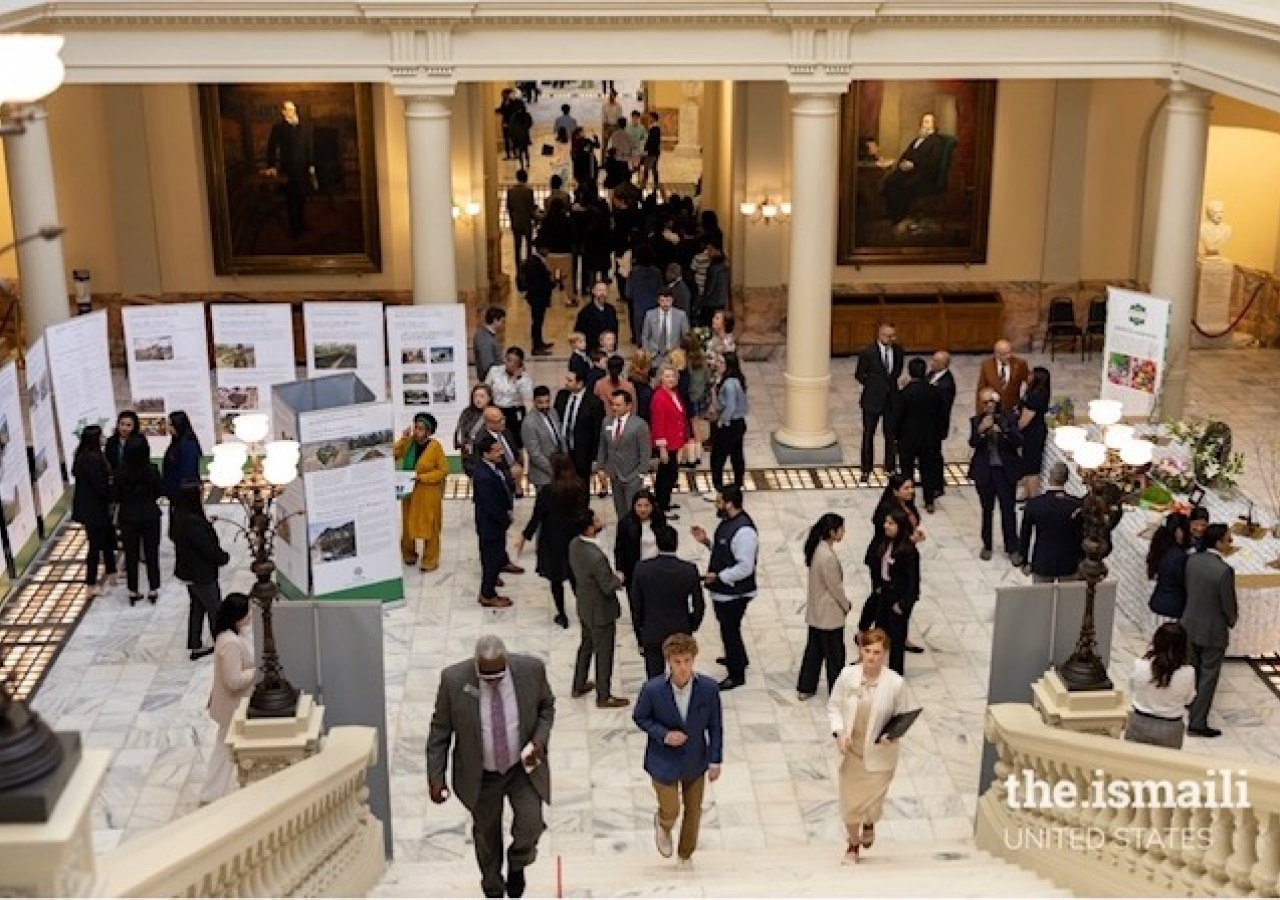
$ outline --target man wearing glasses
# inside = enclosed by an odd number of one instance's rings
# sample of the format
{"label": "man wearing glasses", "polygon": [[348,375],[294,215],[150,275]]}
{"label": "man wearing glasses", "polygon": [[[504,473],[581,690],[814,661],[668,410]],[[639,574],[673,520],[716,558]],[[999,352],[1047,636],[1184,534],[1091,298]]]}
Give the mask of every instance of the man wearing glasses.
{"label": "man wearing glasses", "polygon": [[[555,713],[555,699],[548,682],[544,663],[534,657],[508,653],[500,638],[490,635],[478,639],[473,659],[451,665],[442,672],[426,748],[429,794],[433,803],[442,804],[450,797],[446,785],[447,758],[452,743],[452,788],[473,818],[473,839],[485,897],[522,897],[526,888],[525,868],[536,860],[538,840],[545,829],[542,804],[550,802],[550,775],[546,752]],[[506,848],[507,870],[505,881],[502,874],[504,852],[502,830],[504,798],[512,808],[511,845]]]}
{"label": "man wearing glasses", "polygon": [[1015,487],[1020,474],[1019,451],[1022,441],[1015,417],[1001,411],[999,392],[989,388],[979,393],[980,412],[972,417],[969,444],[973,451],[968,474],[978,493],[982,509],[981,534],[983,547],[979,557],[984,560],[991,560],[994,505],[999,502],[1004,549],[1014,566],[1020,566],[1023,561],[1019,551],[1015,509]]}

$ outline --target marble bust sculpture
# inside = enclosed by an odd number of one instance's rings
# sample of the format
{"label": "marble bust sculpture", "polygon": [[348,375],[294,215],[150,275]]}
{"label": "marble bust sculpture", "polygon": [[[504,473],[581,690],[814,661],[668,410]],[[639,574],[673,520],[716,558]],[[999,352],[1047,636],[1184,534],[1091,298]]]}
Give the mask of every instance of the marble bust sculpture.
{"label": "marble bust sculpture", "polygon": [[1232,227],[1225,222],[1225,204],[1220,200],[1209,200],[1205,208],[1205,217],[1200,226],[1200,240],[1206,256],[1216,256],[1220,254],[1222,248],[1230,239],[1232,235]]}

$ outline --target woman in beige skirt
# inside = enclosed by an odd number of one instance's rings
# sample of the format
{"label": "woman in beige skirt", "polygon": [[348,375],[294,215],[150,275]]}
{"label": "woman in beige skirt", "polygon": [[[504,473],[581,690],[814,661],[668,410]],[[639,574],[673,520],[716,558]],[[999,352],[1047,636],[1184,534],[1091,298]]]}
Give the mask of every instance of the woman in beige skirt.
{"label": "woman in beige skirt", "polygon": [[884,629],[872,628],[862,636],[860,662],[843,669],[831,691],[828,708],[831,729],[841,756],[839,768],[840,806],[848,837],[847,858],[856,862],[861,848],[871,848],[875,835],[874,826],[883,813],[884,801],[898,764],[898,747],[896,741],[877,739],[890,717],[905,711],[905,687],[903,678],[886,665],[891,641]]}

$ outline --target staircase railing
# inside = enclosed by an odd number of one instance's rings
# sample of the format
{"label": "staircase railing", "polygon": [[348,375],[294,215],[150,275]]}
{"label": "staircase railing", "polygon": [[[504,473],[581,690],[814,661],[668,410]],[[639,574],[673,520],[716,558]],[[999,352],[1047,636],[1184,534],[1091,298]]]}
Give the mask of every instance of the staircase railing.
{"label": "staircase railing", "polygon": [[330,730],[320,753],[144,836],[132,840],[98,858],[99,894],[112,897],[364,896],[379,883],[385,868],[382,823],[372,815],[367,803],[366,770],[376,759],[376,731],[366,727],[337,727]]}
{"label": "staircase railing", "polygon": [[977,846],[1083,896],[1280,896],[1280,767],[1201,755],[1047,727],[1032,706],[1001,703],[988,709],[985,732],[998,751],[994,782],[978,801]]}

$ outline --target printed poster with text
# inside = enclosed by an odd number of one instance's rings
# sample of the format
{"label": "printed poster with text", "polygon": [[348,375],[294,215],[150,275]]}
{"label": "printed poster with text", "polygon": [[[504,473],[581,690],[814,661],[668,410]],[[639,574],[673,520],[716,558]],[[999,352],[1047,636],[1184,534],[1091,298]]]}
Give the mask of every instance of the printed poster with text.
{"label": "printed poster with text", "polygon": [[1169,301],[1129,290],[1108,287],[1107,320],[1104,344],[1101,398],[1122,401],[1125,417],[1145,417],[1151,415],[1165,375],[1171,305]]}
{"label": "printed poster with text", "polygon": [[[309,596],[311,592],[308,567],[306,520],[305,480],[301,475],[286,487],[274,504],[276,533],[274,545],[274,558],[279,576],[286,582],[285,589],[289,596]],[[283,440],[299,440],[299,425],[297,411],[273,392],[272,406],[273,438]]]}
{"label": "printed poster with text", "polygon": [[232,423],[238,415],[249,412],[271,413],[272,385],[295,381],[292,315],[288,303],[255,303],[251,304],[215,304],[210,307],[214,346],[218,427],[229,438],[232,434]]}
{"label": "printed poster with text", "polygon": [[168,445],[167,416],[178,409],[187,414],[206,454],[217,442],[207,362],[207,336],[203,303],[127,306],[121,309],[130,393],[129,407],[138,414],[143,435],[147,437],[153,457],[162,455]]}
{"label": "printed poster with text", "polygon": [[373,393],[379,402],[386,401],[386,363],[383,307],[380,302],[328,303],[309,302],[304,304],[305,335],[308,377],[313,378],[347,372],[355,373]]}
{"label": "printed poster with text", "polygon": [[[393,411],[391,403],[362,404],[300,413],[301,467],[305,487],[307,541],[311,570],[312,594],[318,596],[346,592],[347,596],[373,599],[398,600],[404,597],[399,546],[401,518],[394,490]],[[352,594],[354,588],[368,592]]]}
{"label": "printed poster with text", "polygon": [[392,399],[395,409],[395,425],[397,434],[411,425],[414,415],[429,411],[437,421],[437,436],[446,448],[452,448],[452,436],[462,409],[469,400],[465,308],[460,304],[393,307],[386,311],[387,339]]}
{"label": "printed poster with text", "polygon": [[11,553],[16,560],[37,531],[37,521],[27,456],[27,442],[23,420],[17,364],[11,363],[0,368],[0,507]]}
{"label": "printed poster with text", "polygon": [[91,425],[99,425],[107,436],[113,431],[117,412],[108,347],[106,311],[96,311],[46,328],[45,339],[61,442],[71,470],[81,431]]}
{"label": "printed poster with text", "polygon": [[40,514],[47,517],[64,494],[65,486],[61,470],[61,455],[59,450],[53,405],[53,396],[44,339],[40,338],[30,346],[26,355],[27,391],[32,432],[31,441],[34,464],[33,474],[35,482]]}

